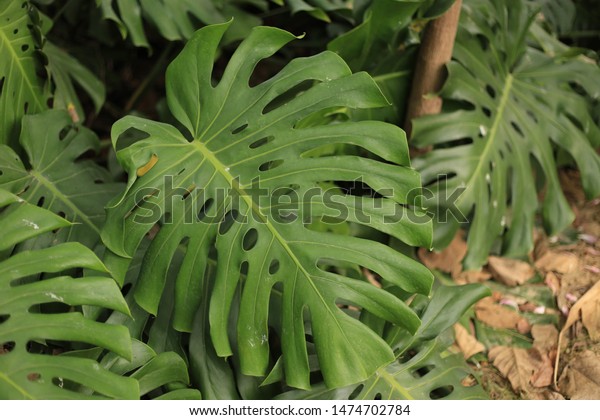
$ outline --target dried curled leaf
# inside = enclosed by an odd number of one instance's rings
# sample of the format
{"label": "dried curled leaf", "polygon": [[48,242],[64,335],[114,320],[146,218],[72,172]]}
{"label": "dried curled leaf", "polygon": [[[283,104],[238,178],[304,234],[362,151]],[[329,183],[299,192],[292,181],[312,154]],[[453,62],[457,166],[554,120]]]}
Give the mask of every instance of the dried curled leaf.
{"label": "dried curled leaf", "polygon": [[490,256],[488,260],[488,264],[494,278],[506,285],[512,287],[523,284],[535,275],[535,270],[527,263],[523,261],[513,259]]}
{"label": "dried curled leaf", "polygon": [[491,349],[488,354],[495,367],[510,381],[511,385],[515,392],[526,391],[534,387],[541,387],[550,385],[552,382],[552,375],[553,369],[550,359],[538,349],[534,347],[529,349],[517,348],[502,346],[498,346]]}
{"label": "dried curled leaf", "polygon": [[459,324],[455,324],[454,327],[455,337],[456,343],[463,354],[465,359],[468,359],[474,355],[478,353],[483,352],[486,350],[485,346],[480,342],[472,335],[468,332],[466,328]]}

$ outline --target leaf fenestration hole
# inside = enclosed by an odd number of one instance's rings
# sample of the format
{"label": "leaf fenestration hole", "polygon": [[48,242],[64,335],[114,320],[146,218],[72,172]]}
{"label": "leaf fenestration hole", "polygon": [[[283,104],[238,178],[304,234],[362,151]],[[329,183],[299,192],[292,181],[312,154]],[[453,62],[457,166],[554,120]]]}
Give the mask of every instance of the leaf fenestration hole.
{"label": "leaf fenestration hole", "polygon": [[256,245],[258,240],[258,233],[256,229],[254,228],[250,228],[245,234],[243,238],[242,245],[242,246],[245,251],[249,251],[253,249]]}
{"label": "leaf fenestration hole", "polygon": [[309,79],[300,82],[286,91],[280,94],[274,98],[263,108],[262,113],[264,115],[280,107],[289,102],[299,95],[308,90],[318,81],[314,79]]}
{"label": "leaf fenestration hole", "polygon": [[246,123],[238,127],[231,131],[231,134],[234,135],[240,133],[245,130],[248,126],[248,124]]}
{"label": "leaf fenestration hole", "polygon": [[249,269],[249,265],[248,261],[243,261],[240,267],[240,274],[243,276],[247,276]]}
{"label": "leaf fenestration hole", "polygon": [[450,395],[454,390],[454,387],[451,385],[447,385],[449,386],[439,387],[433,390],[429,393],[430,398],[433,400],[441,399],[446,397]]}
{"label": "leaf fenestration hole", "polygon": [[274,136],[268,136],[255,141],[249,145],[250,150],[251,149],[255,149],[266,145],[272,141],[273,139],[274,141]]}
{"label": "leaf fenestration hole", "polygon": [[0,314],[0,325],[7,321],[10,317],[10,315],[8,314]]}
{"label": "leaf fenestration hole", "polygon": [[490,118],[492,114],[490,109],[486,107],[481,107],[482,111],[486,117]]}
{"label": "leaf fenestration hole", "polygon": [[360,393],[363,389],[364,388],[364,384],[360,384],[355,388],[349,396],[348,398],[349,400],[353,400],[357,398]]}
{"label": "leaf fenestration hole", "polygon": [[411,375],[415,378],[420,378],[424,376],[433,370],[436,367],[433,365],[427,365],[419,368],[411,372]]}
{"label": "leaf fenestration hole", "polygon": [[21,51],[24,52],[25,52],[29,49],[29,45],[27,44],[23,44],[21,47]]}
{"label": "leaf fenestration hole", "polygon": [[516,122],[512,121],[511,122],[511,126],[514,130],[516,132],[522,137],[526,137],[525,136],[520,127]]}
{"label": "leaf fenestration hole", "polygon": [[60,131],[58,137],[60,141],[63,141],[67,136],[72,129],[72,127],[70,126],[66,126]]}
{"label": "leaf fenestration hole", "polygon": [[284,161],[282,159],[278,159],[278,160],[269,161],[264,163],[259,166],[259,171],[264,172],[274,169],[282,165]]}
{"label": "leaf fenestration hole", "polygon": [[13,341],[9,341],[11,342],[7,342],[0,344],[0,357],[9,353],[15,348],[15,342]]}
{"label": "leaf fenestration hole", "polygon": [[197,217],[198,221],[202,221],[209,217],[209,213],[208,213],[212,207],[214,202],[214,198],[209,198],[208,201],[207,199],[198,213]]}
{"label": "leaf fenestration hole", "polygon": [[5,77],[1,77],[3,78],[0,78],[0,96],[2,93],[5,80]]}
{"label": "leaf fenestration hole", "polygon": [[270,263],[269,270],[269,274],[273,275],[277,273],[278,272],[280,267],[280,263],[278,259],[273,259]]}
{"label": "leaf fenestration hole", "polygon": [[224,235],[230,230],[233,225],[237,220],[239,214],[238,210],[234,209],[230,210],[232,211],[227,212],[227,213],[224,217],[219,226],[219,233],[220,235]]}
{"label": "leaf fenestration hole", "polygon": [[374,400],[380,400],[382,399],[382,395],[381,393],[377,393],[374,398]]}
{"label": "leaf fenestration hole", "polygon": [[495,98],[496,96],[496,92],[494,88],[490,85],[488,83],[485,87],[486,92],[488,93],[491,98]]}

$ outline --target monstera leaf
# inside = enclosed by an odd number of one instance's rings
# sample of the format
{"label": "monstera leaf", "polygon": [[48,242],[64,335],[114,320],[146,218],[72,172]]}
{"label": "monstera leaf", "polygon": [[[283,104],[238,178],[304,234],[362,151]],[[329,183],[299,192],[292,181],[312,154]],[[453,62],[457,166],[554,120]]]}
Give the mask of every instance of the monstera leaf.
{"label": "monstera leaf", "polygon": [[121,190],[122,186],[111,182],[108,172],[88,158],[83,157],[89,153],[96,153],[99,149],[99,140],[91,130],[73,123],[68,113],[61,110],[51,110],[40,114],[24,117],[22,125],[21,145],[29,157],[28,169],[16,153],[8,146],[0,145],[0,186],[9,190],[29,202],[48,209],[74,223],[58,231],[36,237],[40,247],[67,241],[77,241],[91,247],[97,243],[104,218],[103,206]]}
{"label": "monstera leaf", "polygon": [[528,34],[534,18],[522,1],[506,0],[496,2],[480,0],[466,3],[454,53],[454,61],[448,66],[449,78],[441,94],[446,101],[454,101],[460,109],[416,120],[414,127],[414,145],[420,147],[433,146],[433,151],[413,162],[432,192],[430,205],[438,210],[434,222],[439,222],[434,245],[440,249],[448,244],[467,215],[471,223],[468,239],[468,253],[464,261],[466,267],[481,267],[499,235],[503,235],[502,250],[506,255],[515,256],[525,255],[532,247],[532,237],[539,192],[543,197],[540,204],[544,226],[551,235],[561,230],[572,221],[573,215],[561,191],[558,180],[554,151],[557,147],[568,153],[581,171],[583,187],[588,197],[600,195],[600,158],[594,149],[600,140],[600,131],[593,121],[584,92],[594,98],[600,97],[600,71],[597,65],[572,54],[569,50],[561,54],[550,55],[527,43]]}
{"label": "monstera leaf", "polygon": [[45,82],[36,75],[35,40],[32,32],[36,28],[30,23],[28,3],[24,1],[0,0],[0,54],[1,58],[0,67],[0,144],[10,144],[14,146],[17,142],[21,117],[26,114],[38,112],[47,108],[46,102],[49,97],[48,93],[43,88]]}
{"label": "monstera leaf", "polygon": [[[91,397],[138,398],[137,380],[118,376],[102,368],[96,361],[75,357],[51,355],[51,343],[59,340],[63,349],[66,343],[81,342],[96,345],[112,351],[125,358],[131,358],[131,342],[126,327],[98,323],[85,318],[72,308],[79,305],[93,305],[128,313],[128,309],[115,282],[110,277],[94,276],[75,278],[57,273],[74,268],[92,269],[99,273],[107,271],[92,251],[77,243],[64,243],[51,248],[17,253],[0,262],[0,399],[55,399],[84,398],[85,395],[71,390],[76,386],[82,386],[92,391]],[[0,252],[9,252],[21,241],[71,224],[49,211],[32,205],[0,188],[0,228],[3,233],[0,243]],[[68,305],[68,309],[57,309],[51,305]]]}
{"label": "monstera leaf", "polygon": [[426,305],[422,317],[423,323],[418,332],[411,337],[405,334],[399,334],[392,329],[385,337],[399,354],[398,358],[387,366],[380,369],[368,380],[351,386],[330,390],[323,384],[318,385],[309,391],[296,390],[284,393],[277,397],[283,399],[318,399],[367,400],[380,399],[384,400],[469,399],[486,399],[487,396],[479,384],[465,386],[462,382],[471,373],[461,354],[453,354],[447,348],[454,342],[450,328],[469,307],[483,297],[490,294],[489,289],[481,285],[472,284],[464,286],[441,286],[436,289],[432,298]]}
{"label": "monstera leaf", "polygon": [[328,22],[332,22],[327,12],[338,12],[342,13],[351,11],[352,7],[352,0],[270,0],[282,6],[287,3],[292,13],[305,12],[316,18]]}
{"label": "monstera leaf", "polygon": [[399,47],[397,40],[399,30],[407,27],[411,21],[413,15],[419,8],[425,0],[374,0],[366,12],[362,23],[351,30],[335,39],[328,44],[328,49],[337,53],[344,58],[353,71],[372,70],[368,67],[378,63],[380,58],[386,54],[391,53]]}
{"label": "monstera leaf", "polygon": [[[228,0],[224,1],[206,0],[200,1],[188,0],[173,2],[162,0],[96,0],[97,5],[101,8],[104,18],[114,21],[118,26],[123,36],[129,35],[134,45],[146,47],[150,46],[145,33],[143,24],[145,19],[157,27],[161,35],[168,40],[180,40],[190,38],[198,26],[197,21],[207,24],[222,22],[232,18],[236,19],[236,33],[231,35],[231,40],[243,37],[251,27],[261,24],[260,18],[243,10],[243,5],[251,5],[263,9],[267,7],[266,1],[256,0]],[[113,3],[117,3],[119,14],[115,11]]]}
{"label": "monstera leaf", "polygon": [[[428,294],[433,277],[422,265],[380,243],[311,228],[310,220],[353,221],[396,237],[407,244],[429,246],[431,227],[418,208],[419,174],[410,169],[405,134],[397,127],[375,121],[313,126],[309,122],[314,114],[338,107],[361,108],[387,104],[372,78],[363,73],[352,74],[344,62],[331,52],[293,60],[273,78],[250,88],[249,81],[255,65],[295,38],[285,31],[264,27],[255,28],[234,53],[218,84],[211,77],[218,44],[230,24],[208,26],[198,31],[167,71],[167,100],[172,113],[186,129],[183,134],[172,126],[134,117],[125,117],[113,125],[112,137],[119,161],[130,176],[125,194],[109,203],[102,239],[111,252],[107,261],[120,278],[124,265],[119,260],[132,258],[145,235],[153,239],[144,259],[135,293],[138,304],[150,313],[156,313],[174,252],[182,246],[186,251],[176,279],[173,325],[178,330],[190,332],[202,295],[209,256],[217,259],[216,280],[211,292],[209,316],[211,338],[220,357],[234,353],[228,335],[228,324],[236,323],[236,350],[244,374],[263,376],[269,366],[269,315],[285,326],[279,331],[287,383],[300,388],[310,386],[304,322],[309,324],[327,386],[345,385],[363,380],[394,357],[388,345],[361,322],[345,314],[338,305],[351,303],[412,332],[421,324],[415,313],[400,299],[362,280],[349,278],[333,271],[350,263],[366,267],[405,291]],[[350,143],[381,157],[385,162],[354,156],[315,157],[307,153],[321,146]],[[335,194],[340,189],[324,187],[330,181],[353,182],[358,179],[377,193],[376,197]],[[270,314],[269,298],[276,291],[282,293],[282,311]],[[229,319],[237,289],[241,293],[235,319]]]}
{"label": "monstera leaf", "polygon": [[71,105],[75,109],[79,118],[82,120],[85,114],[76,91],[75,85],[79,86],[89,97],[93,101],[95,112],[99,112],[104,102],[106,94],[106,90],[104,84],[87,68],[76,59],[65,51],[48,41],[45,41],[43,51],[48,60],[48,70],[54,86],[53,99],[53,108],[58,109],[68,109]]}

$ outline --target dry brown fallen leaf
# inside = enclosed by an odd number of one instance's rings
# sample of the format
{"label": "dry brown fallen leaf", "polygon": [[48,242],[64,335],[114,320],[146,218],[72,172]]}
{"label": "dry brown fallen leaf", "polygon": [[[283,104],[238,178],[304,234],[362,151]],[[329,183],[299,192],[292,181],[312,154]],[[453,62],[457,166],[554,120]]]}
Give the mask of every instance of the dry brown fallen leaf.
{"label": "dry brown fallen leaf", "polygon": [[560,380],[560,388],[563,393],[571,399],[575,399],[596,400],[600,399],[600,357],[590,350],[586,350],[576,358],[569,362],[563,371]]}
{"label": "dry brown fallen leaf", "polygon": [[524,283],[535,275],[535,271],[531,265],[523,261],[500,257],[490,256],[488,260],[488,265],[492,274],[495,279],[508,286],[513,287]]}
{"label": "dry brown fallen leaf", "polygon": [[456,343],[463,354],[465,359],[468,359],[472,356],[478,353],[485,351],[485,346],[480,342],[472,335],[468,332],[466,328],[459,324],[455,324],[454,327],[455,337]]}
{"label": "dry brown fallen leaf", "polygon": [[535,347],[528,349],[518,348],[503,346],[499,346],[491,348],[488,355],[493,364],[510,382],[512,387],[515,392],[526,391],[532,387],[543,387],[551,384],[553,368],[550,360],[547,355],[541,352]]}
{"label": "dry brown fallen leaf", "polygon": [[561,333],[562,334],[578,320],[581,319],[583,324],[589,333],[591,339],[595,341],[600,339],[600,280],[578,300],[571,309]]}
{"label": "dry brown fallen leaf", "polygon": [[528,332],[530,328],[526,319],[513,310],[510,309],[506,306],[495,303],[492,298],[488,297],[481,300],[475,305],[475,312],[477,319],[494,328],[509,329],[516,329],[524,333]]}
{"label": "dry brown fallen leaf", "polygon": [[464,284],[481,283],[489,279],[493,276],[490,273],[484,270],[467,270],[460,273],[454,277],[455,282],[460,285]]}
{"label": "dry brown fallen leaf", "polygon": [[462,270],[461,262],[467,251],[467,245],[462,237],[462,233],[458,232],[447,248],[440,252],[431,252],[423,248],[418,249],[418,255],[422,262],[430,269],[438,269],[442,271],[451,273],[454,276],[461,272]]}
{"label": "dry brown fallen leaf", "polygon": [[568,252],[560,252],[548,251],[540,258],[535,262],[535,266],[538,270],[546,272],[553,271],[564,274],[575,271],[578,268],[579,260],[577,256]]}
{"label": "dry brown fallen leaf", "polygon": [[[587,330],[592,340],[597,340],[600,336],[600,280],[580,298],[571,309],[564,325],[559,335],[558,348],[561,349],[561,342],[565,332],[578,320],[581,319],[583,324]],[[555,371],[554,382],[557,383],[557,372],[560,356],[559,352],[555,362]]]}
{"label": "dry brown fallen leaf", "polygon": [[556,296],[558,293],[560,289],[560,281],[558,277],[552,272],[548,272],[545,277],[544,279],[544,283],[551,289],[554,296]]}
{"label": "dry brown fallen leaf", "polygon": [[556,349],[558,344],[558,335],[559,333],[555,326],[551,324],[533,324],[531,331],[534,341],[533,346],[541,350],[547,352],[553,349]]}

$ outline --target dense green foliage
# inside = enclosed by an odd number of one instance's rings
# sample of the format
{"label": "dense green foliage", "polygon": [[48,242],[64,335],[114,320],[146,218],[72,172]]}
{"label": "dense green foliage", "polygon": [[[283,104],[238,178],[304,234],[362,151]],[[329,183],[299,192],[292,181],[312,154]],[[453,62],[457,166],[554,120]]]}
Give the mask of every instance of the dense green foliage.
{"label": "dense green foliage", "polygon": [[[593,52],[564,45],[554,34],[567,36],[586,26],[581,4],[520,1],[466,0],[448,80],[443,90],[444,112],[415,121],[413,145],[430,149],[411,162],[409,144],[401,127],[423,26],[453,4],[448,0],[351,0],[106,1],[0,0],[0,331],[0,398],[126,398],[195,399],[317,398],[368,399],[486,398],[480,385],[465,387],[461,381],[471,373],[462,356],[451,351],[453,323],[489,290],[480,285],[442,286],[414,256],[415,247],[445,247],[460,227],[468,231],[467,267],[479,267],[490,252],[522,256],[531,250],[533,225],[540,223],[551,233],[564,228],[573,218],[557,182],[557,163],[579,167],[587,195],[600,195],[600,131],[596,115],[600,72]],[[441,199],[465,187],[455,207],[463,212],[463,223],[440,217],[451,204]]]}

